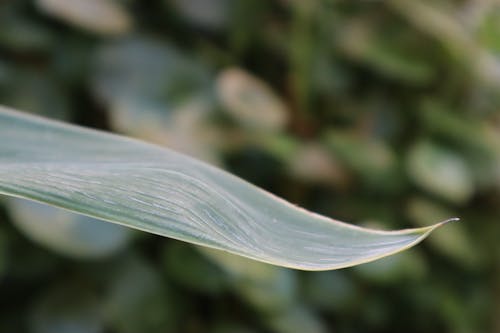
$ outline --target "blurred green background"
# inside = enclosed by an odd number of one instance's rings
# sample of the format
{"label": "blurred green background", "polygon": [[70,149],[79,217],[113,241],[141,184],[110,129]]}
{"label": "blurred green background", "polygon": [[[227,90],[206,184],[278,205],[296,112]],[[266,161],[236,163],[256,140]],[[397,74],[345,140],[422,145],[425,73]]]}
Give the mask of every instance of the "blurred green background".
{"label": "blurred green background", "polygon": [[428,225],[456,215],[463,220],[438,231],[422,244],[402,254],[353,268],[326,272],[302,272],[275,267],[101,222],[19,199],[0,198],[0,332],[61,333],[139,333],[181,332],[192,333],[451,332],[455,333],[500,332],[500,2],[495,0],[384,0],[376,1],[294,0],[3,0],[0,4],[0,104],[86,126],[117,132],[171,147],[228,170],[296,204],[337,219],[387,229]]}

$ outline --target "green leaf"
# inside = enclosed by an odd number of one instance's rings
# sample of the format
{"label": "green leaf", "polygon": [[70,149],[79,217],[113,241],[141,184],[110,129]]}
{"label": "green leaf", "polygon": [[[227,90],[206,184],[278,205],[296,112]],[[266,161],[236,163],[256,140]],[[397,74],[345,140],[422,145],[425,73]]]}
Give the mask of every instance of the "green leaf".
{"label": "green leaf", "polygon": [[99,307],[99,300],[93,292],[85,287],[74,283],[57,284],[56,286],[45,291],[40,295],[35,296],[35,301],[28,317],[28,322],[29,332],[38,333],[100,333],[104,331],[104,323],[101,317]]}
{"label": "green leaf", "polygon": [[0,193],[35,200],[93,217],[200,245],[223,250],[267,263],[304,270],[322,270],[343,268],[375,260],[411,247],[422,240],[443,222],[428,227],[395,231],[376,231],[347,224],[301,209],[226,172],[186,156],[161,147],[119,136],[82,128],[23,114],[0,107]]}
{"label": "green leaf", "polygon": [[407,164],[408,174],[417,185],[426,190],[442,198],[454,203],[463,203],[469,200],[475,192],[473,177],[467,164],[461,156],[453,151],[445,148],[426,140],[422,140],[414,145],[409,151],[407,158]]}
{"label": "green leaf", "polygon": [[33,241],[60,254],[76,258],[97,259],[115,254],[129,243],[131,233],[130,229],[66,211],[53,207],[22,199],[11,198],[7,203],[12,222],[22,233]]}

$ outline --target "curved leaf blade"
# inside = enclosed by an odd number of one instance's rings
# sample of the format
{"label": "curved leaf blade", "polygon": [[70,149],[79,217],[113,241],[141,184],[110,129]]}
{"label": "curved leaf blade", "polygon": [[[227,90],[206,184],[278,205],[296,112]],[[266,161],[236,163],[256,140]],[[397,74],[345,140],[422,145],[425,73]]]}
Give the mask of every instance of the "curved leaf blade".
{"label": "curved leaf blade", "polygon": [[286,267],[307,270],[322,270],[343,268],[371,261],[406,249],[418,243],[444,222],[423,228],[394,231],[378,231],[354,226],[301,209],[226,172],[194,159],[165,148],[120,136],[79,127],[28,115],[0,107],[0,193],[29,199],[60,207],[68,210],[148,232],[226,251],[260,261]]}

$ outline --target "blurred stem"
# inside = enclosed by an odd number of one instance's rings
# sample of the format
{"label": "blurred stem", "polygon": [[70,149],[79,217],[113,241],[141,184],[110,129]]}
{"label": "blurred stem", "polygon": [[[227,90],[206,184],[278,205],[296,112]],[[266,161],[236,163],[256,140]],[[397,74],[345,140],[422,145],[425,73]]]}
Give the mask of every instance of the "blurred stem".
{"label": "blurred stem", "polygon": [[[494,296],[493,307],[493,316],[491,326],[493,328],[493,332],[500,332],[500,279],[498,278],[500,275],[500,249],[497,244],[496,249],[495,260],[496,266],[493,274],[494,278],[493,291]],[[497,234],[499,233],[494,233]]]}
{"label": "blurred stem", "polygon": [[231,27],[229,37],[231,48],[236,58],[242,58],[247,50],[251,42],[252,36],[254,33],[255,26],[261,26],[262,24],[261,19],[262,3],[249,0],[240,0],[238,1],[234,1],[233,6],[233,14]]}
{"label": "blurred stem", "polygon": [[[493,329],[493,332],[500,332],[500,282],[497,282],[497,284],[495,293],[496,297],[494,306],[493,321],[492,325]],[[500,269],[496,269],[497,273],[496,272],[495,276],[499,276],[500,272]]]}
{"label": "blurred stem", "polygon": [[317,4],[316,0],[308,1],[292,1],[292,7],[293,15],[291,37],[290,60],[292,93],[296,108],[301,113],[306,113],[310,107],[311,67],[314,44],[313,29],[313,22],[314,14]]}
{"label": "blurred stem", "polygon": [[390,0],[386,3],[397,12],[398,12],[419,29],[424,32],[435,38],[444,44],[452,54],[458,57],[461,53],[464,56],[469,57],[476,48],[474,44],[463,27],[459,25],[457,21],[450,15],[436,6],[424,1],[402,0]]}
{"label": "blurred stem", "polygon": [[418,29],[439,41],[447,50],[452,58],[464,66],[464,68],[469,68],[477,77],[490,83],[496,84],[500,83],[497,76],[499,69],[495,67],[495,62],[491,54],[481,47],[474,39],[471,33],[452,15],[448,14],[446,10],[442,8],[430,1],[398,0],[388,0],[386,4],[404,17]]}

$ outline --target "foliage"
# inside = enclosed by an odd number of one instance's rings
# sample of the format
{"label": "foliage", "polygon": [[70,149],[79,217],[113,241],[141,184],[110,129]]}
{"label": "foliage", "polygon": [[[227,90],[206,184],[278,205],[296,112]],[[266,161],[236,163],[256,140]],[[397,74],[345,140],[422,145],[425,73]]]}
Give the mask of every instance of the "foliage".
{"label": "foliage", "polygon": [[[333,218],[386,228],[419,227],[457,215],[464,221],[437,232],[419,247],[388,259],[346,270],[312,273],[293,271],[197,249],[183,243],[137,232],[123,237],[113,252],[102,257],[72,258],[69,252],[27,239],[10,202],[3,202],[0,227],[0,331],[24,332],[330,332],[500,332],[500,289],[499,202],[500,175],[499,82],[500,9],[496,1],[425,1],[397,0],[352,2],[337,0],[160,0],[156,1],[20,0],[0,3],[0,104],[87,126],[123,133],[177,149],[220,166],[292,202]],[[175,252],[186,261],[176,261]]]}

